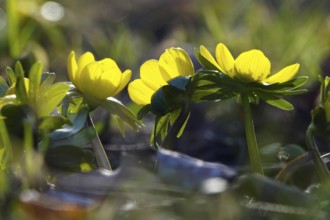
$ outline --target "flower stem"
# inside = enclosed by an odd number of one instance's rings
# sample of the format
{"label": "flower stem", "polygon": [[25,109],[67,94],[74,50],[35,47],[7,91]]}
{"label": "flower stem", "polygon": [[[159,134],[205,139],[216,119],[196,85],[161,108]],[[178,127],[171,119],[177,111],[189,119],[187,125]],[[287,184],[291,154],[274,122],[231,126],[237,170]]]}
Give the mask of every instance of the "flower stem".
{"label": "flower stem", "polygon": [[255,133],[252,115],[248,96],[243,94],[241,96],[243,108],[244,117],[244,121],[246,136],[247,143],[249,155],[252,171],[263,175],[263,170],[258,147]]}
{"label": "flower stem", "polygon": [[321,182],[326,183],[328,186],[330,183],[330,174],[328,169],[326,165],[323,161],[321,157],[321,155],[315,143],[314,136],[315,128],[313,124],[310,124],[306,132],[306,136],[307,148],[310,152],[311,151],[314,164],[316,171],[320,178]]}
{"label": "flower stem", "polygon": [[[112,170],[111,166],[105,151],[100,139],[97,133],[96,134],[96,137],[92,140],[91,144],[92,144],[96,159],[99,166],[101,168],[109,170]],[[93,127],[96,133],[94,124],[90,115],[88,115],[87,120],[87,125]]]}

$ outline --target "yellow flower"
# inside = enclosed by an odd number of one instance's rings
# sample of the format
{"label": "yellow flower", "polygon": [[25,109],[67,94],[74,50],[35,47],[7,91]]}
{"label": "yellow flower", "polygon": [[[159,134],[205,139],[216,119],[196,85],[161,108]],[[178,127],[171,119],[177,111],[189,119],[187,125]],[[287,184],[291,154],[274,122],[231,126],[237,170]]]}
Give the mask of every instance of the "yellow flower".
{"label": "yellow flower", "polygon": [[68,58],[68,74],[70,81],[74,84],[76,88],[84,94],[90,97],[102,100],[106,99],[107,97],[114,96],[122,90],[128,83],[132,75],[131,70],[126,70],[122,73],[115,61],[109,58],[106,58],[99,61],[95,61],[93,54],[89,52],[84,53],[76,62],[76,60],[74,51],[71,51]]}
{"label": "yellow flower", "polygon": [[228,49],[224,44],[220,43],[216,46],[215,55],[215,60],[211,54],[204,46],[200,46],[200,54],[211,63],[220,71],[226,74],[232,78],[237,78],[242,81],[247,83],[252,82],[256,82],[264,84],[268,84],[281,83],[291,80],[297,73],[299,69],[300,64],[294,64],[286,67],[274,74],[270,75],[271,64],[268,58],[264,55],[262,51],[254,49],[246,52],[241,53],[235,60],[232,55]]}
{"label": "yellow flower", "polygon": [[179,48],[169,48],[160,56],[159,60],[149,60],[143,63],[140,68],[140,79],[137,79],[131,82],[128,87],[128,91],[131,98],[133,102],[142,105],[150,104],[152,95],[160,88],[165,85],[167,85],[170,80],[175,78],[179,76],[192,76],[194,73],[194,68],[191,60],[187,53],[183,49]]}

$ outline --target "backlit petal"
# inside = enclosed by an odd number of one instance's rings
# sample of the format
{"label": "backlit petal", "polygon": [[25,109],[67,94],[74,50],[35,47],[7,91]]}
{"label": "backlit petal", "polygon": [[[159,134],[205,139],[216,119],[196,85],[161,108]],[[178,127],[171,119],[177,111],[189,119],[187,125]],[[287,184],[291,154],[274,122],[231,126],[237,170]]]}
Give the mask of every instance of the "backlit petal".
{"label": "backlit petal", "polygon": [[94,98],[101,99],[107,98],[104,94],[104,89],[99,83],[101,82],[100,78],[96,78],[97,75],[102,71],[101,66],[96,62],[92,62],[94,63],[89,63],[81,72],[80,80],[79,83],[81,92],[90,96]]}
{"label": "backlit petal", "polygon": [[228,49],[224,44],[220,43],[216,46],[215,57],[216,55],[216,60],[219,66],[221,71],[226,74],[232,77],[233,77],[234,71],[234,59],[232,55]]}
{"label": "backlit petal", "polygon": [[125,88],[126,84],[127,85],[130,80],[132,75],[132,71],[130,70],[125,70],[122,75],[121,82],[119,86],[118,88],[117,86],[117,88],[114,95],[115,95]]}
{"label": "backlit petal", "polygon": [[107,97],[112,96],[115,94],[117,89],[120,85],[122,78],[122,73],[115,61],[109,58],[106,58],[102,60],[97,62],[100,65],[101,69],[101,73],[98,79],[98,84],[102,89],[103,87],[103,91],[99,91],[105,94]]}
{"label": "backlit petal", "polygon": [[243,81],[250,82],[261,81],[268,77],[270,73],[271,64],[268,58],[264,55],[262,51],[258,50],[250,50],[239,55],[235,61],[235,76]]}
{"label": "backlit petal", "polygon": [[144,83],[141,79],[137,79],[128,84],[128,92],[131,99],[131,100],[137,104],[142,105],[150,104],[152,95],[153,95],[155,91],[153,90],[145,84]]}
{"label": "backlit petal", "polygon": [[148,60],[141,65],[140,70],[140,77],[143,82],[147,85],[154,90],[157,90],[164,85],[168,84],[167,83],[164,79],[160,71],[159,65],[157,60]]}
{"label": "backlit petal", "polygon": [[194,68],[191,60],[187,53],[182,49],[180,48],[172,48],[168,49],[161,55],[159,60],[160,70],[163,75],[165,80],[168,81],[178,76],[190,76],[194,74]]}
{"label": "backlit petal", "polygon": [[201,45],[200,48],[200,54],[212,64],[216,67],[219,71],[224,72],[224,71],[218,64],[211,54],[207,49],[205,46]]}
{"label": "backlit petal", "polygon": [[282,83],[290,80],[294,78],[294,77],[297,73],[299,69],[300,65],[298,64],[294,64],[289,66],[288,66],[284,68],[275,74],[274,74],[263,81],[264,82],[270,84],[278,83]]}
{"label": "backlit petal", "polygon": [[76,60],[74,51],[71,51],[68,58],[67,69],[68,67],[68,74],[69,80],[75,84],[75,77],[77,70],[78,69]]}
{"label": "backlit petal", "polygon": [[79,84],[81,73],[82,70],[90,63],[95,62],[95,59],[93,54],[89,52],[87,52],[80,56],[77,63],[78,67],[77,72],[76,70],[75,81],[77,82],[78,90],[79,88]]}

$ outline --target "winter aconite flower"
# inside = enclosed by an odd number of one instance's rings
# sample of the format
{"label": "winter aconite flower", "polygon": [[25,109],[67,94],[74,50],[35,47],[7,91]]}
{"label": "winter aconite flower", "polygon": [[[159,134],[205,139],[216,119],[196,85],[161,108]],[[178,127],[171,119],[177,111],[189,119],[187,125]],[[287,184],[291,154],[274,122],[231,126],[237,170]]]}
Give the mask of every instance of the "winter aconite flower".
{"label": "winter aconite flower", "polygon": [[183,49],[179,48],[169,48],[160,56],[159,60],[149,60],[143,63],[140,69],[140,79],[137,79],[130,83],[128,87],[128,91],[131,99],[134,102],[141,105],[145,105],[150,104],[153,94],[159,89],[163,86],[168,84],[169,81],[177,77],[181,76],[185,77],[194,75],[194,68],[191,60],[187,53]]}
{"label": "winter aconite flower", "polygon": [[97,99],[102,100],[106,99],[107,97],[114,96],[122,90],[126,86],[129,81],[131,77],[131,70],[126,70],[122,73],[115,61],[109,58],[106,58],[99,61],[96,61],[92,53],[88,52],[79,57],[78,61],[76,61],[75,53],[72,50],[68,58],[68,75],[70,80],[80,92],[89,97]]}
{"label": "winter aconite flower", "polygon": [[220,43],[216,46],[215,55],[215,60],[211,54],[204,46],[200,46],[200,54],[209,62],[220,71],[226,74],[232,78],[236,78],[241,81],[249,83],[254,82],[265,84],[265,85],[286,82],[294,78],[297,73],[299,69],[300,64],[294,64],[286,67],[274,74],[270,75],[271,65],[269,60],[262,51],[254,49],[241,53],[235,60],[232,55],[228,49],[224,44]]}

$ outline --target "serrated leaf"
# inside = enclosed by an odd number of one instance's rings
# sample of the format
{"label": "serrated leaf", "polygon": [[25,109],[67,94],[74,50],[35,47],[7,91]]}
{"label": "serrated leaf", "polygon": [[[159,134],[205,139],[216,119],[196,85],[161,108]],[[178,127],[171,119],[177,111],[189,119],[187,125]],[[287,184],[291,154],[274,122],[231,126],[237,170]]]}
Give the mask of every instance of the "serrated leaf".
{"label": "serrated leaf", "polygon": [[137,131],[142,124],[137,118],[133,112],[132,112],[124,105],[118,100],[112,97],[110,97],[106,99],[106,100],[99,103],[100,106],[112,114],[119,116],[125,123],[129,125],[132,129]]}
{"label": "serrated leaf", "polygon": [[41,97],[39,97],[37,109],[39,118],[40,117],[49,115],[55,108],[56,108],[66,95],[69,89],[68,85],[64,83],[56,83],[51,86],[45,91],[43,91],[43,93]]}

